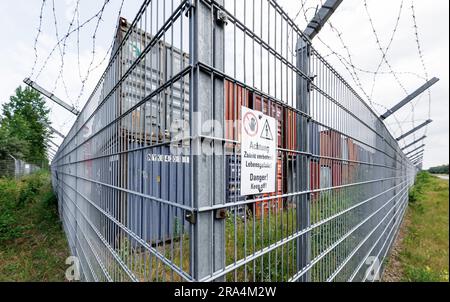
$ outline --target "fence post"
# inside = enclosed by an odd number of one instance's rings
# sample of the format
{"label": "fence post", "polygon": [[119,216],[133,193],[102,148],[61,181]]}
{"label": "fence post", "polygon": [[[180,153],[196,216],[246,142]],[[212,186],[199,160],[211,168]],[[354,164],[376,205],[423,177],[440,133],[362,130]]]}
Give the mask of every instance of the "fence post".
{"label": "fence post", "polygon": [[[195,7],[191,7],[191,63],[193,67],[191,75],[191,101],[190,116],[192,143],[191,141],[192,174],[193,207],[197,209],[225,203],[225,184],[223,178],[225,170],[224,140],[224,112],[224,78],[219,78],[211,71],[206,71],[199,66],[201,62],[222,72],[224,68],[224,25],[216,23],[215,8],[202,1],[193,1]],[[225,267],[225,220],[215,216],[214,210],[197,213],[194,225],[194,234],[191,247],[192,273],[195,280],[200,280]],[[222,126],[222,132],[211,129],[202,129],[202,124],[206,121],[214,121]],[[215,137],[219,140],[202,139],[202,134]],[[205,154],[205,148],[212,148],[213,153]],[[223,282],[224,277],[216,279]],[[219,0],[218,4],[223,4],[223,0]]]}
{"label": "fence post", "polygon": [[[310,182],[311,156],[297,155],[296,158],[297,182],[296,180],[297,187],[295,188],[297,192],[305,192],[311,190]],[[310,119],[303,116],[297,115],[297,149],[311,154],[311,148],[309,140],[311,125]],[[297,75],[297,109],[308,115],[310,114],[310,80]],[[310,207],[311,193],[298,195],[297,212],[297,230],[298,232],[310,226]],[[307,266],[310,262],[311,236],[309,232],[297,238],[297,271],[299,272]],[[310,43],[305,38],[301,37],[297,43],[297,68],[309,77],[310,71],[310,53],[311,55]],[[310,281],[310,271],[302,276],[298,281],[305,282]]]}

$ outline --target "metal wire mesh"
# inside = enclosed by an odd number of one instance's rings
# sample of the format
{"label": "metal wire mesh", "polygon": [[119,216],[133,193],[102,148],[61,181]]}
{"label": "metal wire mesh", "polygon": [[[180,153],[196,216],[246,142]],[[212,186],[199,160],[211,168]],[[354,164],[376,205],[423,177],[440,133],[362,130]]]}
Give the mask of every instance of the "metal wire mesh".
{"label": "metal wire mesh", "polygon": [[[53,184],[59,200],[59,209],[73,254],[80,259],[83,280],[110,281],[372,281],[382,268],[382,263],[398,230],[408,201],[408,189],[413,183],[416,171],[383,123],[358,95],[312,46],[295,24],[274,0],[162,1],[145,1],[132,24],[121,18],[109,66],[52,162]],[[275,193],[241,196],[241,110],[244,106],[277,119],[277,159]]]}

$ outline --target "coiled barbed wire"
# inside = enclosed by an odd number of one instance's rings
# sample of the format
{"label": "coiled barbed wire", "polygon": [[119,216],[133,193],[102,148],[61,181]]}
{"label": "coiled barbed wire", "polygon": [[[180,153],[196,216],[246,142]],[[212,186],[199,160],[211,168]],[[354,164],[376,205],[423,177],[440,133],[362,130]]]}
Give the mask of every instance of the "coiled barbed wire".
{"label": "coiled barbed wire", "polygon": [[387,46],[384,51],[382,58],[379,63],[373,76],[373,80],[372,85],[370,96],[373,97],[374,90],[376,83],[376,79],[378,75],[378,73],[382,66],[391,47],[393,42],[399,26],[402,13],[403,10],[404,0],[402,0],[400,4],[399,12],[397,16],[395,25],[389,41]]}
{"label": "coiled barbed wire", "polygon": [[35,78],[37,80],[45,69],[50,59],[59,46],[60,45],[74,33],[81,30],[83,28],[89,24],[102,13],[104,9],[102,8],[95,14],[86,20],[78,26],[72,30],[65,36],[58,41],[57,42],[47,56],[42,65],[38,73]]}
{"label": "coiled barbed wire", "polygon": [[86,74],[82,81],[82,86],[79,94],[76,100],[77,105],[78,104],[81,98],[84,93],[85,86],[91,72],[91,69],[93,64],[95,60],[96,48],[96,37],[100,23],[102,20],[103,13],[107,5],[110,1],[111,0],[104,0],[103,7],[102,5],[101,13],[97,16],[97,20],[96,24],[92,38],[92,55],[91,60],[88,66]]}
{"label": "coiled barbed wire", "polygon": [[[65,58],[65,54],[67,45],[66,40],[67,42],[67,36],[71,29],[75,18],[75,13],[70,23],[69,28],[65,36],[66,37],[63,41],[63,45],[62,49],[60,44],[58,47],[58,52],[59,50],[61,64],[59,70],[58,75],[54,83],[54,87],[53,87],[52,92],[53,94],[56,90],[58,85],[59,80],[61,80],[63,84],[63,88],[64,88],[67,99],[67,101],[73,104],[69,95],[66,83],[64,78]],[[54,23],[56,39],[57,41],[60,39],[57,19],[56,14],[55,2],[56,1],[52,0],[52,7]],[[79,4],[79,0],[77,0],[77,5],[76,9],[78,9]]]}
{"label": "coiled barbed wire", "polygon": [[[420,62],[421,62],[425,77],[425,80],[428,81],[429,77],[428,70],[426,66],[423,52],[421,44],[419,35],[419,31],[415,9],[414,2],[415,1],[411,0],[411,9],[413,25],[414,30],[415,40],[419,57]],[[431,118],[432,97],[430,88],[429,90],[428,88],[428,118]],[[426,130],[426,135],[428,133],[428,129],[429,127],[427,125]]]}
{"label": "coiled barbed wire", "polygon": [[32,78],[34,74],[38,59],[38,55],[37,44],[41,33],[42,27],[43,13],[46,2],[46,0],[42,0],[41,6],[40,8],[39,23],[38,30],[36,36],[34,40],[34,47],[33,45],[34,53],[35,57],[32,69],[30,74],[30,78]]}
{"label": "coiled barbed wire", "polygon": [[373,33],[376,41],[377,46],[379,50],[382,54],[382,58],[384,61],[386,65],[391,72],[394,78],[400,87],[404,92],[407,96],[409,94],[407,90],[403,84],[398,77],[392,66],[392,65],[387,58],[387,54],[383,49],[378,33],[375,28],[374,22],[372,17],[369,11],[367,0],[364,0],[363,3]]}

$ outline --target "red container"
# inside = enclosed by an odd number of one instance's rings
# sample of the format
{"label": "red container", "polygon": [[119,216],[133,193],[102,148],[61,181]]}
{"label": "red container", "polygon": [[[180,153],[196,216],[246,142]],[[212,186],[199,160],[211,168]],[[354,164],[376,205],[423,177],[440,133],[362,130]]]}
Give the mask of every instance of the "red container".
{"label": "red container", "polygon": [[[310,167],[310,189],[312,190],[316,190],[320,189],[320,165],[319,160],[311,160]],[[316,198],[321,194],[317,193],[312,193],[312,198],[314,199]]]}
{"label": "red container", "polygon": [[[258,202],[255,204],[256,210],[255,216],[260,217],[263,212],[266,216],[271,208],[272,212],[273,214],[278,207],[278,210],[282,210],[283,206],[283,198],[279,197],[280,198],[271,199],[270,201]],[[277,168],[277,188],[278,188],[276,193],[268,194],[263,194],[262,197],[267,198],[267,197],[280,196],[284,194],[283,189],[283,166],[282,164],[283,162],[281,158],[279,158]]]}
{"label": "red container", "polygon": [[[225,137],[231,140],[240,141],[241,125],[240,126],[241,116],[241,107],[244,106],[253,110],[259,111],[276,119],[278,124],[278,144],[279,148],[283,148],[285,143],[283,129],[284,128],[283,119],[285,115],[282,106],[278,104],[253,93],[243,87],[229,81],[225,81],[225,118],[226,122]],[[280,196],[284,194],[284,162],[282,152],[280,151],[277,166],[277,191],[276,193],[253,196],[253,198],[260,198]],[[267,214],[270,208],[275,209],[277,208],[282,209],[283,205],[283,201],[281,197],[265,202],[259,202],[255,204],[255,216],[260,217],[262,213]]]}
{"label": "red container", "polygon": [[241,107],[244,106],[250,108],[250,103],[252,99],[252,94],[247,90],[240,86],[236,85],[229,81],[225,81],[225,119],[226,123],[225,136],[228,139],[238,141],[240,140],[240,133]]}
{"label": "red container", "polygon": [[[291,150],[297,150],[297,132],[296,113],[293,111],[287,108],[285,108],[284,112],[285,128],[286,145],[286,149]],[[294,153],[290,154],[294,156]]]}
{"label": "red container", "polygon": [[341,162],[342,154],[342,144],[341,135],[335,131],[331,130],[321,131],[320,138],[320,155],[327,158],[322,158],[320,161],[320,167],[329,167],[331,170],[332,187],[339,186],[342,184],[342,160]]}
{"label": "red container", "polygon": [[357,159],[357,151],[356,146],[352,139],[348,138],[347,138],[343,140],[343,144],[345,144],[347,148],[343,148],[343,152],[347,152],[347,154],[342,154],[343,156],[346,160],[342,162],[342,184],[349,184],[353,182],[354,180],[354,174],[356,173],[356,169],[357,165],[355,162]]}

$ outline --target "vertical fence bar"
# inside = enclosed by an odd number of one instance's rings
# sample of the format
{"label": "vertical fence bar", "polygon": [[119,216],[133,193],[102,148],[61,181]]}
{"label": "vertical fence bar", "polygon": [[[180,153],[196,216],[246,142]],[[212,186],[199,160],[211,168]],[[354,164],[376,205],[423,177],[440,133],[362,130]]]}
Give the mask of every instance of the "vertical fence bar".
{"label": "vertical fence bar", "polygon": [[[193,46],[192,61],[194,70],[191,82],[191,89],[193,93],[191,115],[191,128],[193,140],[191,145],[193,177],[192,187],[194,207],[197,209],[225,203],[225,187],[223,177],[225,173],[224,144],[224,134],[216,140],[202,139],[203,135],[219,134],[219,129],[202,129],[205,122],[212,121],[224,129],[224,81],[211,73],[204,71],[200,66],[200,62],[223,71],[224,42],[223,27],[216,22],[214,7],[208,5],[202,1],[195,1],[195,8],[191,10],[192,14],[190,22],[194,22],[193,31]],[[215,212],[213,210],[199,213],[195,219],[193,253],[194,257],[193,270],[193,276],[195,280],[200,280],[225,267],[225,220],[216,217]]]}
{"label": "vertical fence bar", "polygon": [[[310,156],[296,155],[297,184],[296,192],[304,191],[302,192],[310,191],[310,169],[311,165],[310,160]],[[297,231],[302,231],[310,226],[310,210],[311,192],[298,197],[299,202],[296,206],[297,224]],[[310,111],[310,80],[297,75],[297,109],[308,115]],[[297,238],[297,271],[300,271],[308,265],[310,261],[311,247],[310,233],[309,232]],[[309,139],[310,131],[310,119],[297,114],[297,124],[301,128],[297,130],[297,149],[311,154]],[[297,43],[297,68],[305,74],[309,76],[310,72],[310,44],[302,36]],[[301,277],[298,281],[310,281],[310,272]]]}

